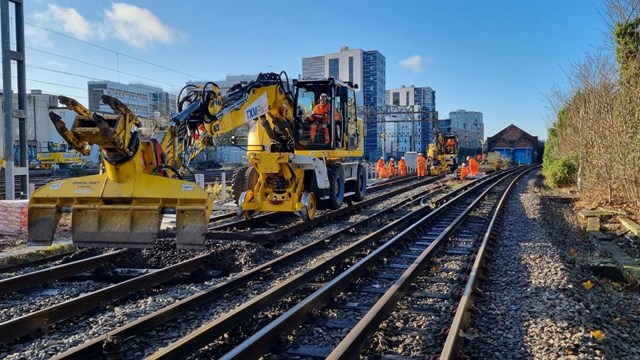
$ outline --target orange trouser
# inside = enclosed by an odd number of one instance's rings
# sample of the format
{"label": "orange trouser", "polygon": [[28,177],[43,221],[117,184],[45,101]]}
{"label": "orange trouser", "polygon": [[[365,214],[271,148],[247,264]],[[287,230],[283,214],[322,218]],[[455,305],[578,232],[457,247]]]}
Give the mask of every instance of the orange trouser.
{"label": "orange trouser", "polygon": [[311,123],[310,131],[311,141],[315,142],[315,136],[318,129],[320,129],[320,131],[324,131],[324,140],[325,144],[330,142],[329,135],[329,130],[326,124],[322,124],[314,123],[312,125]]}
{"label": "orange trouser", "polygon": [[426,175],[426,167],[424,166],[420,166],[420,164],[417,168],[417,173],[418,177],[422,177]]}

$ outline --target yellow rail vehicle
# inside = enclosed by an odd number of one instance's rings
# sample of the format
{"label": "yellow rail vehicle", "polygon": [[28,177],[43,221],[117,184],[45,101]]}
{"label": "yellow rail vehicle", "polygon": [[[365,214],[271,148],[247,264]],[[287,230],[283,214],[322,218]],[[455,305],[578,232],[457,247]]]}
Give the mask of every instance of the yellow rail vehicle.
{"label": "yellow rail vehicle", "polygon": [[[71,129],[67,129],[59,116],[52,112],[50,116],[58,131],[73,149],[87,156],[93,144],[100,146],[106,171],[98,175],[52,182],[33,193],[29,206],[29,244],[51,244],[62,210],[70,210],[72,214],[72,237],[76,246],[119,247],[149,247],[154,245],[164,210],[173,209],[176,214],[177,243],[180,248],[200,248],[204,246],[204,235],[212,207],[212,197],[193,182],[180,179],[190,160],[216,136],[241,127],[248,128],[247,143],[238,146],[246,147],[248,163],[237,170],[233,180],[233,190],[238,203],[238,213],[247,218],[260,211],[293,212],[305,219],[313,219],[317,209],[337,209],[345,202],[363,200],[366,188],[366,172],[361,160],[363,153],[363,122],[356,117],[355,94],[351,85],[332,79],[294,82],[294,91],[290,89],[285,72],[260,74],[257,80],[248,84],[238,84],[223,95],[216,84],[208,83],[203,87],[188,86],[179,94],[178,111],[161,138],[144,139],[139,132],[140,120],[122,103],[113,97],[103,96],[102,101],[113,109],[117,115],[101,116],[90,111],[73,99],[59,96],[60,102],[76,112],[77,116]],[[332,111],[318,113],[317,108],[320,102]]]}
{"label": "yellow rail vehicle", "polygon": [[83,163],[80,153],[75,150],[68,148],[67,144],[61,143],[49,142],[47,145],[47,152],[37,152],[36,157],[39,163],[39,167],[47,169],[51,168],[54,163],[64,168],[75,164],[79,164]]}

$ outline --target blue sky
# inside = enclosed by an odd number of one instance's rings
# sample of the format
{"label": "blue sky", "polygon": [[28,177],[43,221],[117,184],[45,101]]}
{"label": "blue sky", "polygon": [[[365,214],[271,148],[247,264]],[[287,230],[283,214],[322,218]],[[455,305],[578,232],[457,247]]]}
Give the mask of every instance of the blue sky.
{"label": "blue sky", "polygon": [[254,73],[286,70],[291,78],[301,73],[301,58],[336,52],[343,46],[379,51],[386,57],[387,89],[404,85],[429,86],[436,91],[436,106],[441,118],[447,118],[450,111],[464,109],[484,113],[485,136],[491,136],[512,123],[542,139],[546,138],[546,129],[553,114],[549,108],[548,96],[554,88],[565,88],[572,65],[584,59],[585,53],[600,47],[608,36],[602,1],[593,0],[459,1],[390,1],[386,0],[350,1],[194,1],[144,0],[121,2],[104,1],[26,0],[25,7],[27,50],[27,88],[76,97],[81,102],[87,102],[86,84],[91,78],[125,82],[139,82],[162,87],[168,91],[177,91],[189,80],[221,80],[228,74]]}

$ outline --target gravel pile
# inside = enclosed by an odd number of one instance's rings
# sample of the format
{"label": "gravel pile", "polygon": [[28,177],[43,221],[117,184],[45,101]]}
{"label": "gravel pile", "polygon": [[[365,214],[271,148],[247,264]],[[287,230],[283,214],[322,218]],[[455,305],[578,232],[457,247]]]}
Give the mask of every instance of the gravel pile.
{"label": "gravel pile", "polygon": [[622,286],[605,279],[599,279],[588,271],[588,261],[595,248],[576,231],[573,212],[568,206],[541,200],[542,177],[538,172],[520,182],[508,203],[501,233],[497,241],[494,254],[489,263],[488,281],[480,285],[484,295],[476,304],[482,313],[474,316],[473,327],[478,336],[464,345],[466,354],[478,359],[635,359],[640,358],[640,296],[637,291],[625,291]]}

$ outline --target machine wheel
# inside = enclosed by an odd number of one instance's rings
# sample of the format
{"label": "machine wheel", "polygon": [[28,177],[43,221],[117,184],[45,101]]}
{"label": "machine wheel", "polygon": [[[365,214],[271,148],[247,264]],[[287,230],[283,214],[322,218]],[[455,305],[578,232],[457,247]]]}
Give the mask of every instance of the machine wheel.
{"label": "machine wheel", "polygon": [[303,194],[301,199],[303,206],[302,210],[300,212],[302,219],[306,221],[312,220],[315,218],[317,206],[316,208],[316,199],[314,193],[305,191]]}
{"label": "machine wheel", "polygon": [[254,210],[242,210],[241,206],[243,205],[241,204],[252,202],[254,198],[252,190],[247,190],[242,193],[239,198],[238,203],[238,215],[240,215],[246,220],[252,219],[255,212]]}
{"label": "machine wheel", "polygon": [[329,193],[329,199],[327,200],[327,204],[329,209],[336,210],[340,208],[343,203],[345,190],[344,177],[344,170],[341,165],[333,165],[328,170],[328,175],[330,184]]}
{"label": "machine wheel", "polygon": [[236,168],[232,176],[232,195],[235,203],[238,204],[238,201],[243,191],[245,191],[244,186],[244,181],[245,173],[249,166],[242,165]]}
{"label": "machine wheel", "polygon": [[357,172],[357,178],[354,185],[355,189],[355,193],[352,199],[358,202],[363,200],[365,196],[367,184],[366,171],[365,167],[361,164],[359,164]]}
{"label": "machine wheel", "polygon": [[238,204],[239,198],[242,193],[247,190],[252,190],[257,182],[259,176],[256,170],[252,167],[246,165],[242,165],[235,170],[232,179],[232,195],[234,200],[236,204]]}

